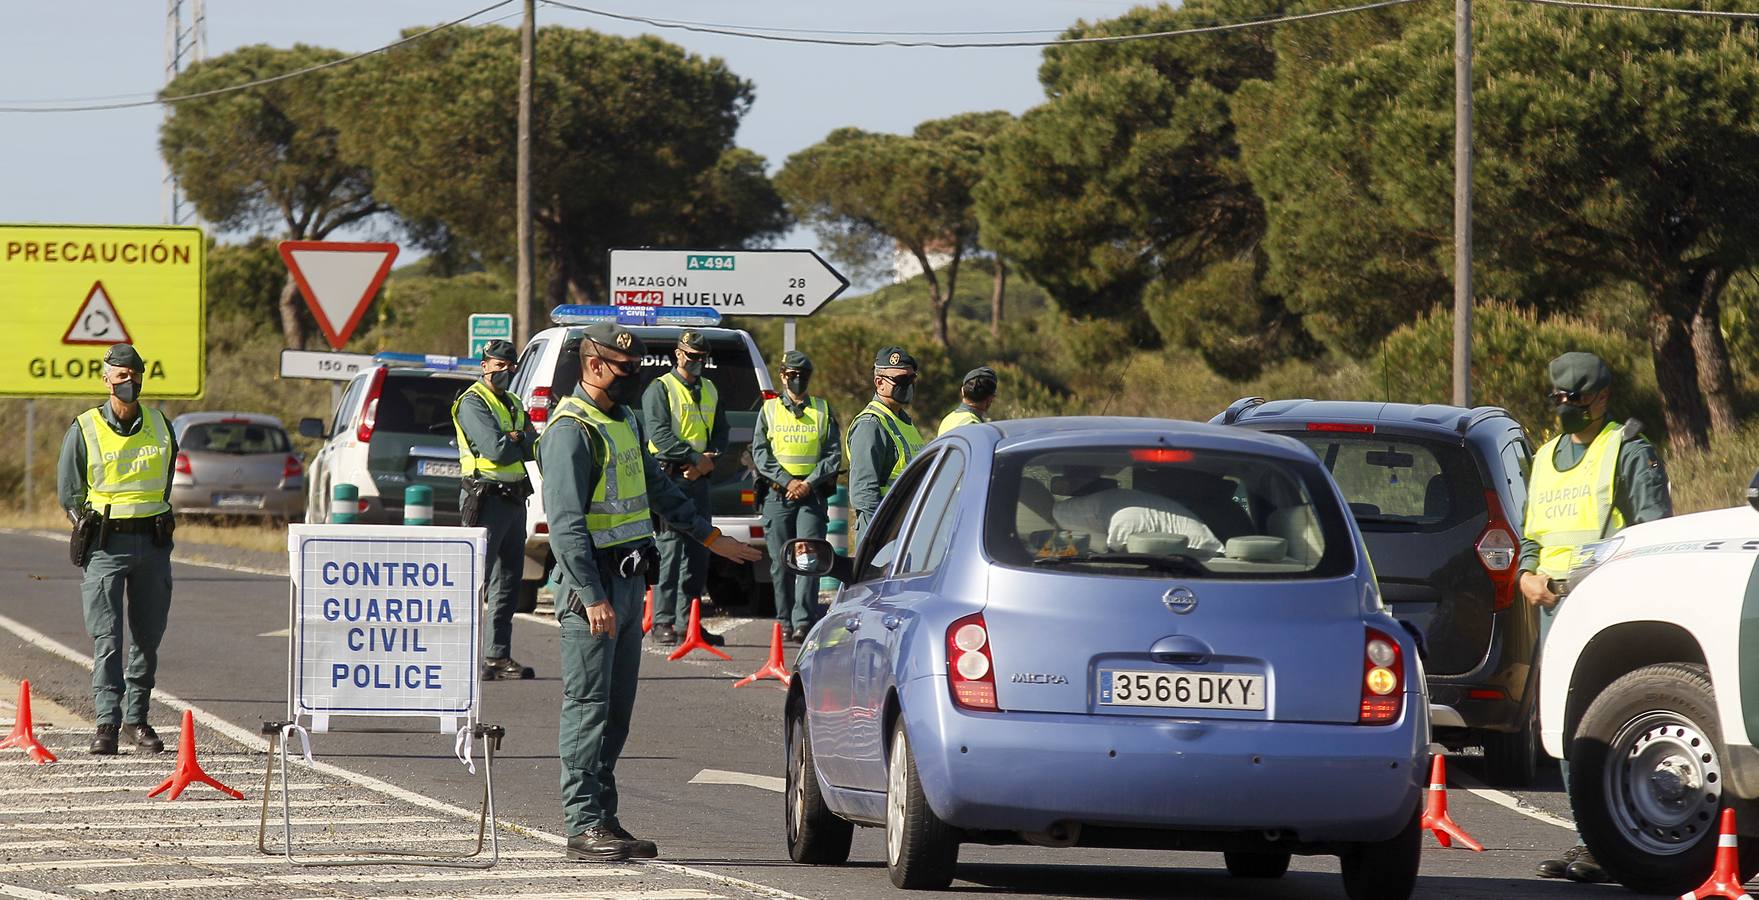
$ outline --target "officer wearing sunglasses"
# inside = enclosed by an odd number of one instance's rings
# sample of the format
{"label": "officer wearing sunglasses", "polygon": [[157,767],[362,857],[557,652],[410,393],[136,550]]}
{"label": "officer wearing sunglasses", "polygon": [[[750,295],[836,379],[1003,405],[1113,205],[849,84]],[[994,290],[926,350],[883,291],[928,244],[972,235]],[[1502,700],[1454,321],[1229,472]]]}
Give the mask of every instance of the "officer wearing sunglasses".
{"label": "officer wearing sunglasses", "polygon": [[923,446],[925,441],[905,409],[914,397],[918,367],[915,358],[900,346],[882,348],[876,355],[873,368],[875,391],[874,399],[852,420],[848,440],[850,456],[850,496],[857,534],[862,532],[886,493]]}
{"label": "officer wearing sunglasses", "polygon": [[[729,441],[729,430],[715,384],[703,375],[712,353],[708,339],[702,332],[687,330],[682,333],[674,353],[676,366],[649,384],[642,402],[643,420],[648,436],[648,449],[672,481],[699,510],[710,509],[709,478]],[[687,622],[691,599],[704,596],[708,565],[708,548],[687,536],[668,529],[659,533],[660,575],[654,590],[653,640],[663,646],[678,642],[677,628]],[[712,645],[722,645],[722,637],[704,631],[703,640]]]}

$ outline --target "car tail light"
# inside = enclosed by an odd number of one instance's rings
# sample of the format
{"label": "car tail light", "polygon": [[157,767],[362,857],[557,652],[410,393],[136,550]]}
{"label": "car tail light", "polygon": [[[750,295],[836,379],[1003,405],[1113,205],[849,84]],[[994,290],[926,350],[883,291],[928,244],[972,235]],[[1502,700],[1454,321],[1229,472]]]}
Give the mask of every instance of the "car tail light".
{"label": "car tail light", "polygon": [[1380,631],[1371,628],[1366,630],[1364,671],[1361,687],[1359,724],[1388,724],[1396,721],[1401,715],[1404,683],[1402,652],[1396,640]]}
{"label": "car tail light", "polygon": [[761,526],[750,526],[750,539],[757,540],[765,538],[765,529]]}
{"label": "car tail light", "polygon": [[1520,546],[1505,516],[1497,492],[1485,491],[1490,520],[1475,545],[1479,559],[1494,585],[1493,610],[1498,611],[1512,607],[1516,595],[1519,575],[1517,564],[1519,558]]}
{"label": "car tail light", "polygon": [[180,452],[176,456],[174,462],[174,468],[175,472],[188,475],[193,475],[193,471],[190,459],[186,453]]}
{"label": "car tail light", "polygon": [[1135,449],[1129,452],[1133,460],[1139,462],[1164,464],[1189,462],[1194,458],[1194,454],[1188,450],[1180,450],[1164,448],[1153,448],[1149,449]]}
{"label": "car tail light", "polygon": [[535,534],[543,534],[547,535],[549,532],[549,527],[547,521],[540,521],[536,523],[535,530]]}
{"label": "car tail light", "polygon": [[530,421],[535,424],[546,424],[549,414],[549,403],[553,393],[549,387],[540,386],[533,389],[530,406],[527,411]]}
{"label": "car tail light", "polygon": [[1500,689],[1490,688],[1476,688],[1467,691],[1467,698],[1471,700],[1489,700],[1491,701],[1502,700],[1506,698],[1505,692]]}
{"label": "car tail light", "polygon": [[1306,430],[1310,432],[1326,432],[1371,434],[1375,432],[1375,427],[1371,424],[1339,423],[1307,423]]}
{"label": "car tail light", "polygon": [[380,367],[374,373],[369,384],[363,409],[357,428],[357,439],[363,443],[370,442],[376,423],[377,408],[386,376],[386,368]]}
{"label": "car tail light", "polygon": [[301,477],[303,473],[303,466],[298,458],[290,454],[285,458],[284,467],[282,478],[287,479]]}
{"label": "car tail light", "polygon": [[954,621],[947,632],[948,670],[949,683],[955,703],[966,710],[998,711],[993,661],[987,629],[982,614],[974,614]]}
{"label": "car tail light", "polygon": [[765,401],[776,399],[779,399],[780,395],[779,393],[773,390],[762,390],[762,396]]}
{"label": "car tail light", "polygon": [[363,514],[369,510],[369,504],[367,500],[363,499],[359,499],[357,502],[358,506],[358,513]]}

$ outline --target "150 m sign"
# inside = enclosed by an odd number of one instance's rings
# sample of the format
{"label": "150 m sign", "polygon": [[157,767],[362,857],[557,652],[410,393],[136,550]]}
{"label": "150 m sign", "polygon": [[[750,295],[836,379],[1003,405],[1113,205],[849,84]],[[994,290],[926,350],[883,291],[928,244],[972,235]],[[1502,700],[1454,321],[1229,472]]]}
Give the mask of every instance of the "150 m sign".
{"label": "150 m sign", "polygon": [[849,281],[812,251],[799,249],[722,251],[633,249],[611,251],[611,292],[616,304],[711,308],[726,316],[808,316],[847,288]]}

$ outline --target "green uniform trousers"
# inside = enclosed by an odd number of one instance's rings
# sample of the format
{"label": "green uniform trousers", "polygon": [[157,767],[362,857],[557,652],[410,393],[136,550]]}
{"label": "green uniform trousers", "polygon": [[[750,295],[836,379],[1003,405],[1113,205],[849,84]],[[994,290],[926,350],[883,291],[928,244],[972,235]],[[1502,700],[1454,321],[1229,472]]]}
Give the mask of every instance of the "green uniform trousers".
{"label": "green uniform trousers", "polygon": [[[103,548],[94,549],[84,569],[81,590],[86,628],[94,643],[93,692],[97,725],[147,723],[158,660],[158,649],[166,627],[172,597],[171,546],[156,547],[148,534],[111,534]],[[125,614],[130,638],[126,669],[123,662],[122,633]]]}
{"label": "green uniform trousers", "polygon": [[574,609],[566,595],[557,599],[560,626],[563,697],[560,716],[559,751],[563,813],[568,836],[577,835],[594,825],[617,825],[618,798],[613,770],[627,740],[637,691],[643,633],[640,626],[647,583],[640,572],[631,578],[602,571],[616,618],[616,634],[594,636],[583,613]]}
{"label": "green uniform trousers", "polygon": [[510,657],[513,618],[517,608],[522,578],[526,535],[526,506],[524,500],[514,500],[495,493],[483,497],[480,525],[487,530],[487,568],[484,585],[484,600],[488,607],[489,636],[485,643],[487,659]]}
{"label": "green uniform trousers", "polygon": [[[683,626],[688,620],[690,600],[704,596],[707,578],[709,550],[705,545],[686,534],[662,527],[657,538],[657,544],[660,555],[660,573],[654,589],[654,624]],[[709,493],[707,480],[688,481],[676,477],[673,482],[692,502],[700,514],[709,515]]]}
{"label": "green uniform trousers", "polygon": [[776,618],[786,628],[810,628],[821,616],[818,600],[818,578],[809,576],[798,576],[784,567],[784,548],[788,542],[798,538],[822,539],[827,535],[827,502],[816,491],[801,501],[787,501],[779,488],[772,488],[764,503],[763,518],[775,596]]}

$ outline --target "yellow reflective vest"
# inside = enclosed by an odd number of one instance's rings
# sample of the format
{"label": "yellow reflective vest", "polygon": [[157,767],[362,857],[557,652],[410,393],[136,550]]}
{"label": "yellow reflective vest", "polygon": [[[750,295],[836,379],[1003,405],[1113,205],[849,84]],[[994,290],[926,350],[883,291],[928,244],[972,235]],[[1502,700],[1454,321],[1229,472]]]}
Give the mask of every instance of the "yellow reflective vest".
{"label": "yellow reflective vest", "polygon": [[463,477],[473,476],[501,482],[518,482],[526,478],[526,470],[523,461],[517,460],[511,463],[499,464],[474,452],[459,419],[459,410],[466,395],[475,394],[481,398],[495,417],[498,429],[505,433],[525,430],[527,420],[525,411],[515,399],[512,409],[506,406],[496,392],[479,379],[455,400],[450,414],[455,427]]}
{"label": "yellow reflective vest", "polygon": [[885,404],[876,399],[871,401],[863,411],[854,418],[858,422],[862,417],[871,416],[877,418],[892,440],[896,458],[892,469],[886,478],[885,489],[889,489],[896,481],[910,461],[919,453],[925,442],[916,426],[901,419]]}
{"label": "yellow reflective vest", "polygon": [[1541,546],[1539,572],[1559,580],[1568,576],[1576,548],[1605,538],[1623,528],[1625,523],[1614,502],[1616,470],[1623,441],[1622,425],[1609,421],[1588,447],[1582,458],[1569,470],[1559,471],[1553,461],[1559,442],[1570,438],[1563,434],[1542,445],[1534,461],[1523,533]]}
{"label": "yellow reflective vest", "polygon": [[962,406],[942,418],[937,431],[937,435],[943,435],[958,427],[973,424],[979,424],[985,421],[982,417]]}
{"label": "yellow reflective vest", "polygon": [[[675,370],[667,372],[658,379],[666,391],[674,432],[678,438],[699,453],[706,450],[718,409],[718,389],[707,378],[699,378],[700,390],[700,402],[692,397],[689,387],[678,378]],[[650,441],[648,445],[649,452],[658,453],[659,448]]]}
{"label": "yellow reflective vest", "polygon": [[587,528],[595,548],[604,549],[649,538],[653,533],[640,436],[627,419],[614,419],[594,405],[570,395],[555,408],[554,419],[572,418],[598,435],[598,440],[591,441],[598,470],[586,517]]}
{"label": "yellow reflective vest", "polygon": [[765,402],[763,409],[767,437],[778,464],[791,476],[802,478],[812,473],[820,460],[824,433],[830,419],[828,405],[823,398],[811,397],[799,416],[795,415],[780,398],[773,398]]}
{"label": "yellow reflective vest", "polygon": [[103,420],[101,408],[93,408],[79,415],[77,420],[85,446],[87,466],[87,502],[92,509],[102,512],[108,507],[110,517],[116,519],[144,518],[170,512],[166,494],[171,476],[172,429],[162,412],[142,407],[142,423],[133,435],[120,435]]}

